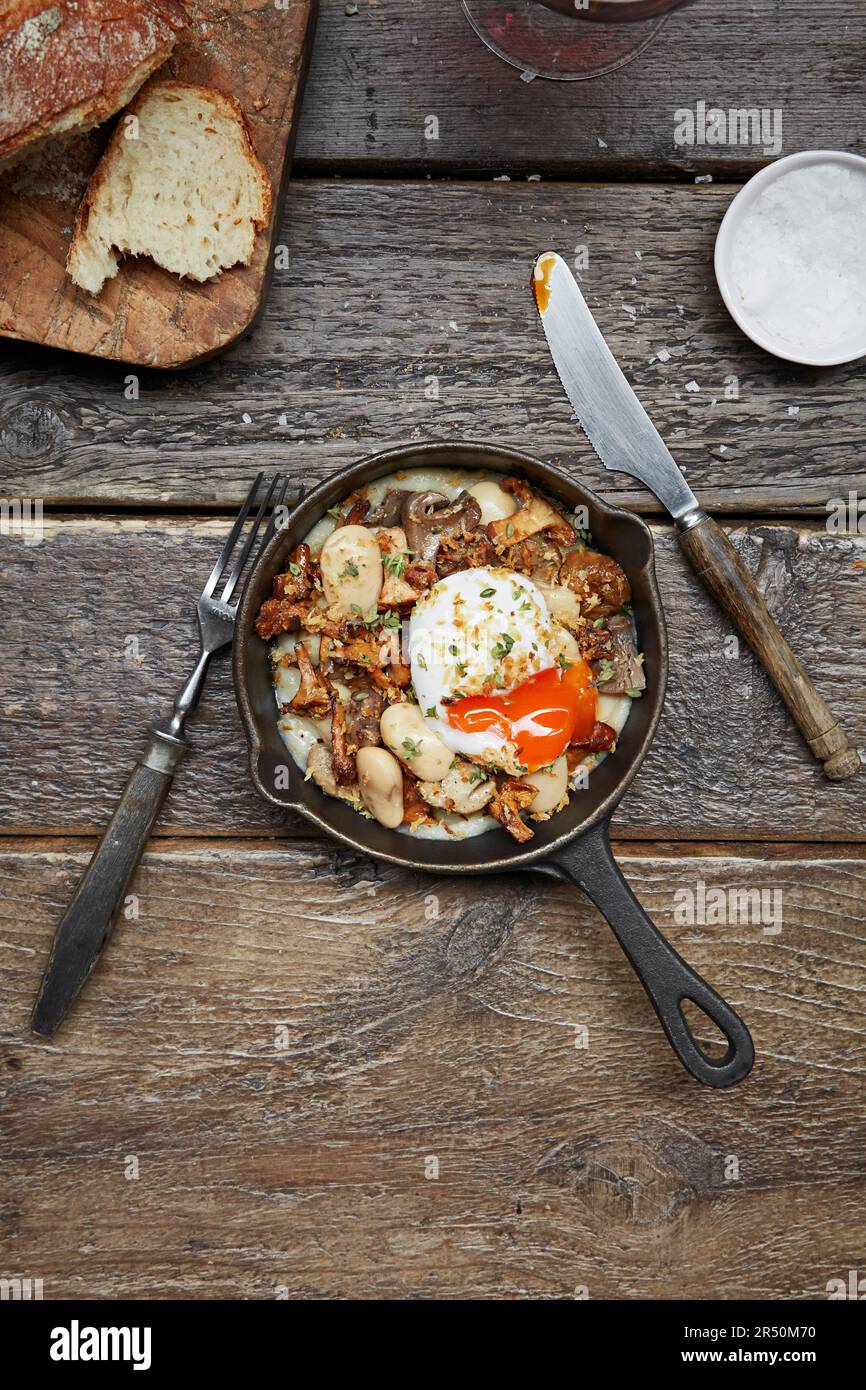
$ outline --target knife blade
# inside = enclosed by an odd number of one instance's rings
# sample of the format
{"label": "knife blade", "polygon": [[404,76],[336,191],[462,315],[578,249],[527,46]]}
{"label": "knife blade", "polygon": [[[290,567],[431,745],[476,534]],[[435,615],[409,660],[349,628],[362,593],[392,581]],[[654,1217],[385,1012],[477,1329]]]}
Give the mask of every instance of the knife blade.
{"label": "knife blade", "polygon": [[860,767],[859,754],[850,745],[838,723],[777,626],[754,579],[725,532],[707,515],[613,356],[566,262],[556,252],[547,252],[536,259],[531,283],[547,341],[561,384],[588,439],[606,470],[628,473],[649,488],[663,504],[677,525],[680,543],[696,573],[734,621],[766,669],[828,777],[836,781],[852,776]]}
{"label": "knife blade", "polygon": [[616,473],[629,473],[649,488],[679,524],[702,509],[665,443],[624,376],[617,361],[600,332],[575,279],[562,257],[550,250],[536,260],[533,281],[535,300],[556,370],[583,430],[604,466]]}

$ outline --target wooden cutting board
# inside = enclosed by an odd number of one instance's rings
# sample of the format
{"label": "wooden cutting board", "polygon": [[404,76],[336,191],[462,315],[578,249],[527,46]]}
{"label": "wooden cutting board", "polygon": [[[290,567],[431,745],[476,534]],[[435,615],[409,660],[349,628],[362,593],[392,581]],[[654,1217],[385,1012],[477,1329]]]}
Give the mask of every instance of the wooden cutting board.
{"label": "wooden cutting board", "polygon": [[[231,269],[202,286],[167,273],[145,258],[125,258],[118,273],[95,298],[73,286],[64,269],[73,223],[87,180],[108,138],[107,128],[68,138],[7,172],[0,179],[0,335],[134,364],[168,369],[188,365],[225,348],[249,328],[258,311],[268,284],[281,198],[276,198],[270,226],[259,234],[251,266]],[[220,89],[237,98],[249,122],[256,148],[277,191],[287,180],[319,0],[314,0],[266,0],[186,0],[192,23],[161,73]]]}

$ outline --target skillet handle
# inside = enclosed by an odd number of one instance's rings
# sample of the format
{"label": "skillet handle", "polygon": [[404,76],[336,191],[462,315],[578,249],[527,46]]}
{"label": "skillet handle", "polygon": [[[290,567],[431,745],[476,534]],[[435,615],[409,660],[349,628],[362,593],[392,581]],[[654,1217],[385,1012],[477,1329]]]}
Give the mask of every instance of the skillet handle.
{"label": "skillet handle", "polygon": [[[744,1022],[710,985],[687,964],[654,926],[627,884],[613,856],[606,822],[557,853],[549,863],[562,876],[581,887],[605,916],[650,999],[674,1051],[693,1078],[716,1088],[730,1087],[745,1078],[753,1067],[754,1045]],[[701,1009],[726,1036],[729,1046],[723,1057],[714,1058],[705,1053],[692,1032],[681,1008],[686,999]]]}

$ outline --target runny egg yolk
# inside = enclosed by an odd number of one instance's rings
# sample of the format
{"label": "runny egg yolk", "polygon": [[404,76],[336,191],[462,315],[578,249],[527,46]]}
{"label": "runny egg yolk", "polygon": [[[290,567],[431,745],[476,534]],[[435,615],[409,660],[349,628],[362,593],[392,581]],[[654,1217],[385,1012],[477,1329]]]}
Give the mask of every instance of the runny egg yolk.
{"label": "runny egg yolk", "polygon": [[506,694],[462,698],[448,707],[447,719],[452,726],[466,733],[493,732],[516,745],[518,758],[530,772],[547,765],[560,756],[571,742],[589,739],[596,720],[597,694],[590,666],[581,658],[565,668],[555,667],[539,672]]}

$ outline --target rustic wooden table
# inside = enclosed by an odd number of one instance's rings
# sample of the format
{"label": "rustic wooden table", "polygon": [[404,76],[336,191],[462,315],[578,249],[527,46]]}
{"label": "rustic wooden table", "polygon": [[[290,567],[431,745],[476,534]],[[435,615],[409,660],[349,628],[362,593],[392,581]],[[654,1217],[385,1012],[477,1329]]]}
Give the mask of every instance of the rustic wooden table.
{"label": "rustic wooden table", "polygon": [[[122,368],[4,343],[0,350],[0,494],[44,499],[43,543],[3,535],[3,714],[0,1274],[43,1278],[45,1297],[572,1297],[825,1298],[828,1280],[866,1269],[864,1201],[866,932],[864,780],[826,784],[764,676],[690,573],[654,500],[623,476],[606,475],[569,417],[526,287],[536,252],[587,246],[586,293],[608,340],[708,507],[726,521],[777,615],[856,744],[866,744],[866,535],[826,526],[832,498],[865,497],[863,366],[799,370],[753,348],[726,316],[711,272],[714,235],[739,182],[766,161],[760,148],[675,147],[673,111],[699,103],[781,111],[784,153],[815,146],[863,150],[864,34],[855,0],[706,0],[672,16],[658,41],[628,68],[585,84],[529,82],[481,48],[454,3],[324,0],[281,242],[290,248],[258,328],[226,356],[171,380]],[[214,669],[184,765],[108,955],[55,1043],[28,1034],[28,1015],[55,925],[145,736],[193,652],[192,599],[254,469],[278,466],[306,485],[361,456],[404,440],[491,438],[535,452],[652,520],[673,648],[669,698],[654,747],[615,821],[618,852],[632,886],[661,927],[749,1020],[758,1052],[754,1075],[731,1093],[705,1091],[679,1069],[625,960],[595,910],[552,881],[434,881],[355,859],[263,806],[250,787],[227,662]]]}

